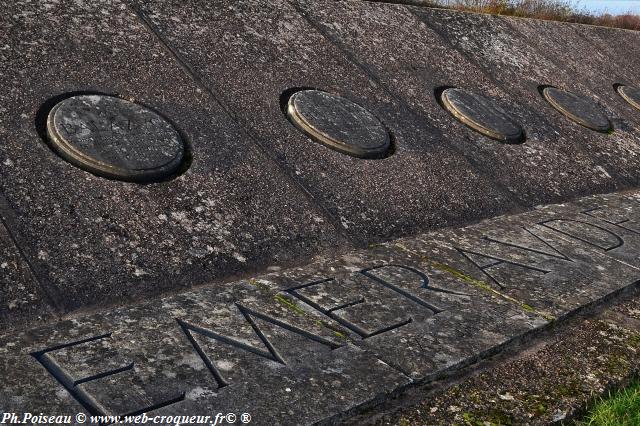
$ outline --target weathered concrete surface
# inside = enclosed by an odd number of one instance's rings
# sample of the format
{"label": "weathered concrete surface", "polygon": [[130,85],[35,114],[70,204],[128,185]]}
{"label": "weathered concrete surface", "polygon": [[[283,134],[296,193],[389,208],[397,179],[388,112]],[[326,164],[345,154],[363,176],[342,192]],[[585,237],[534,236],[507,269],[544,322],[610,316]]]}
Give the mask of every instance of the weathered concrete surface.
{"label": "weathered concrete surface", "polygon": [[[260,423],[310,423],[341,418],[420,381],[433,380],[521,342],[547,325],[636,285],[640,279],[640,196],[634,192],[570,199],[638,186],[640,159],[639,113],[615,92],[613,84],[638,84],[638,33],[369,3],[294,0],[153,2],[102,0],[94,3],[24,1],[11,3],[0,19],[0,107],[0,284],[0,320],[5,328],[0,344],[0,411],[87,412],[117,414],[134,412],[173,413],[249,412]],[[45,117],[55,103],[72,93],[112,94],[151,107],[169,120],[187,143],[189,162],[174,179],[145,186],[96,177],[62,160],[46,145]],[[297,88],[318,88],[357,103],[378,117],[392,135],[393,150],[385,159],[365,160],[348,156],[314,142],[287,120],[285,100]],[[489,97],[522,124],[528,137],[526,143],[512,146],[488,139],[458,122],[438,104],[436,94],[452,85]],[[552,109],[537,90],[546,83],[595,99],[614,125],[614,134],[597,133],[572,123]],[[559,36],[574,48],[566,53],[554,45]],[[62,320],[40,328],[38,320],[53,321]],[[555,200],[564,204],[532,208]],[[241,280],[253,273],[260,279]]]}
{"label": "weathered concrete surface", "polygon": [[528,336],[558,320],[635,287],[640,280],[637,257],[640,235],[633,230],[639,223],[640,195],[633,193],[588,197],[569,204],[550,206],[514,216],[497,217],[469,227],[426,234],[319,260],[314,263],[220,286],[211,285],[185,293],[106,312],[76,316],[53,325],[5,335],[0,343],[0,374],[4,379],[0,394],[0,411],[9,412],[38,410],[63,414],[80,410],[93,414],[116,415],[145,412],[149,415],[175,414],[250,413],[257,423],[310,423],[340,419],[412,384],[434,380],[501,351],[506,346],[513,348]]}
{"label": "weathered concrete surface", "polygon": [[510,359],[495,359],[476,374],[458,381],[448,388],[429,387],[417,390],[395,401],[396,405],[407,404],[404,408],[391,412],[377,414],[370,412],[359,418],[351,420],[351,424],[404,425],[477,424],[514,424],[547,425],[562,421],[569,424],[574,420],[580,421],[585,412],[607,391],[623,386],[636,377],[640,367],[640,299],[637,295],[594,316],[576,317],[542,340]]}
{"label": "weathered concrete surface", "polygon": [[[613,55],[613,50],[595,50],[601,62],[610,62],[608,67],[597,69],[590,57],[594,55],[594,46],[577,34],[572,25],[525,20],[397,5],[360,2],[340,2],[329,7],[328,2],[299,0],[301,7],[319,27],[383,84],[443,130],[449,146],[457,148],[460,155],[467,155],[476,165],[509,190],[524,204],[533,205],[591,192],[609,192],[614,188],[637,184],[638,150],[638,114],[622,102],[612,88],[613,79],[622,73],[630,80],[637,79],[638,66],[617,66],[619,55]],[[491,96],[524,126],[528,138],[525,146],[501,146],[456,123],[434,102],[433,89],[442,86],[456,86]],[[552,84],[590,96],[600,101],[617,128],[614,135],[600,135],[569,122],[552,108],[538,93],[538,85]],[[638,46],[638,34],[625,32],[626,44]],[[558,45],[557,39],[565,39],[571,50]],[[611,73],[610,67],[621,68],[618,73]],[[527,25],[536,28],[529,34]],[[565,50],[570,51],[566,56],[559,53]],[[593,65],[582,67],[584,61]]]}
{"label": "weathered concrete surface", "polygon": [[[335,260],[324,259],[303,268],[287,271],[270,279],[276,282],[278,287],[305,303],[324,313],[351,331],[357,345],[376,355],[381,360],[417,380],[439,375],[444,370],[474,361],[516,336],[547,323],[547,319],[514,303],[470,285],[460,278],[437,269],[433,265],[422,263],[422,258],[408,256],[402,250],[377,248],[364,253],[351,253]],[[444,261],[440,248],[431,247],[436,258]],[[420,254],[428,255],[426,248]]]}
{"label": "weathered concrete surface", "polygon": [[[495,220],[488,220],[476,225],[456,230],[448,230],[408,240],[389,243],[407,252],[424,257],[426,264],[436,262],[440,268],[464,277],[472,283],[486,283],[498,292],[527,304],[537,310],[558,316],[598,299],[620,287],[621,282],[630,284],[640,280],[638,254],[640,250],[640,234],[633,228],[637,222],[637,200],[620,196],[595,196],[582,199],[574,204],[547,206],[533,212]],[[430,253],[435,242],[441,248],[436,260]],[[594,288],[593,280],[601,284]]]}
{"label": "weathered concrete surface", "polygon": [[[345,53],[327,39],[288,2],[283,0],[237,2],[231,0],[210,4],[198,1],[141,2],[140,8],[155,29],[244,126],[269,150],[273,152],[279,163],[293,175],[334,218],[336,222],[355,240],[374,241],[413,234],[426,227],[457,223],[516,206],[502,189],[477,170],[471,161],[445,143],[451,137],[432,123],[429,118],[411,111],[403,100],[391,96],[385,88],[366,71],[355,65]],[[279,102],[282,95],[291,88],[315,88],[342,96],[360,105],[378,117],[394,135],[396,152],[383,160],[363,161],[335,152],[315,143],[284,119]],[[323,5],[337,12],[343,4],[332,2]]]}
{"label": "weathered concrete surface", "polygon": [[[634,78],[633,59],[623,58],[623,70],[613,73],[614,62],[601,47],[607,37],[633,45],[635,34],[596,31],[587,37],[585,28],[363,2],[274,2],[268,6],[252,2],[229,2],[229,7],[165,2],[124,5],[106,0],[92,5],[40,6],[27,2],[13,5],[17,12],[4,15],[3,44],[14,48],[2,50],[2,78],[11,89],[4,95],[0,131],[2,136],[1,189],[8,202],[6,220],[41,283],[64,310],[131,299],[307,258],[331,247],[346,247],[345,233],[354,245],[414,234],[435,227],[458,224],[536,204],[594,192],[605,192],[637,183],[637,112],[603,83],[613,75],[624,83]],[[103,180],[62,162],[45,144],[42,119],[56,96],[78,91],[102,92],[134,99],[159,111],[175,124],[187,141],[193,161],[185,173],[168,182],[142,186]],[[311,141],[285,119],[280,101],[295,87],[315,87],[339,94],[369,109],[393,132],[394,153],[384,160],[364,161],[339,154]],[[493,98],[523,124],[529,138],[523,146],[502,146],[460,125],[437,104],[433,89],[449,85],[469,88]],[[604,102],[617,130],[613,135],[595,135],[557,118],[535,89],[540,82],[576,87]],[[565,61],[540,38],[539,46],[530,42],[536,24],[549,33],[557,26],[583,52],[598,52],[572,74],[560,67]],[[477,33],[465,35],[458,29],[471,25]]]}
{"label": "weathered concrete surface", "polygon": [[[594,165],[582,165],[596,174],[602,167],[604,181],[609,174],[618,185],[637,185],[638,137],[639,116],[626,105],[622,104],[612,88],[614,84],[638,80],[638,68],[618,58],[625,56],[605,47],[616,39],[607,40],[603,45],[595,45],[580,35],[584,26],[536,20],[529,20],[460,13],[447,16],[435,10],[423,9],[419,13],[427,23],[445,37],[449,43],[492,76],[498,84],[523,106],[531,110],[529,114],[542,134],[540,138],[547,147],[553,144],[559,149],[558,155],[586,155]],[[615,131],[612,135],[593,135],[593,131],[579,126],[567,120],[540,97],[535,88],[545,84],[552,85],[592,99],[599,104],[607,117],[612,121]],[[619,31],[624,33],[631,53],[637,48],[640,35],[636,32]]]}
{"label": "weathered concrete surface", "polygon": [[[0,75],[4,89],[0,95],[0,190],[8,201],[8,225],[34,268],[37,278],[67,311],[89,304],[109,304],[182,286],[189,286],[317,253],[327,247],[342,244],[328,218],[251,140],[202,89],[195,85],[131,10],[117,1],[104,1],[78,4],[74,2],[13,2],[1,18],[0,46],[11,46],[0,51]],[[170,119],[191,147],[193,162],[187,171],[176,179],[158,184],[139,185],[107,180],[76,168],[57,156],[43,140],[44,128],[40,127],[44,104],[53,97],[76,91],[105,92],[150,106]]]}
{"label": "weathered concrete surface", "polygon": [[18,325],[22,325],[31,321],[42,323],[46,320],[52,319],[53,308],[50,301],[43,292],[33,275],[28,264],[14,243],[11,236],[0,220],[0,326],[3,330]]}
{"label": "weathered concrete surface", "polygon": [[[303,423],[312,423],[325,417],[346,410],[372,397],[407,383],[408,379],[390,367],[346,342],[339,328],[324,327],[321,314],[310,312],[300,315],[262,281],[231,284],[222,292],[214,287],[143,305],[63,322],[51,328],[31,332],[18,338],[8,337],[1,343],[2,363],[0,368],[4,383],[0,392],[0,412],[38,411],[64,413],[82,412],[115,415],[144,411],[152,415],[165,412],[190,414],[233,413],[250,412],[258,424],[289,423],[284,419],[297,419]],[[56,385],[43,366],[60,369],[55,376],[68,390]],[[202,329],[233,339],[232,343],[206,334]],[[311,400],[306,396],[317,391],[324,397]],[[75,392],[75,400],[68,391]]]}

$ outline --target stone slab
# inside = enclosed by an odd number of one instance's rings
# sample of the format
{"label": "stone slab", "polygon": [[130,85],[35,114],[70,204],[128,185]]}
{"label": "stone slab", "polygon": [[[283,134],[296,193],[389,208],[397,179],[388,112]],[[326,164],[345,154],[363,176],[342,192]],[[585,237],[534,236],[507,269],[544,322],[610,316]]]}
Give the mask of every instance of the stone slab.
{"label": "stone slab", "polygon": [[[351,61],[349,56],[323,36],[290,2],[282,0],[258,1],[229,1],[212,4],[195,1],[162,1],[140,2],[140,10],[160,35],[215,95],[278,160],[331,214],[337,223],[355,240],[374,241],[412,234],[425,227],[449,225],[515,208],[510,196],[475,168],[473,159],[465,157],[445,143],[449,137],[425,116],[418,114],[402,100],[391,96],[369,72]],[[384,159],[367,161],[350,157],[312,142],[285,118],[281,102],[293,89],[311,88],[336,94],[358,104],[376,116],[391,132],[395,151]],[[342,7],[337,1],[322,4],[337,11]]]}
{"label": "stone slab", "polygon": [[[4,412],[42,411],[64,414],[81,411],[96,415],[121,415],[144,412],[150,415],[199,415],[213,412],[250,413],[257,424],[290,423],[309,424],[325,420],[373,401],[413,382],[402,370],[407,370],[415,380],[432,377],[492,353],[502,344],[548,322],[544,318],[469,287],[449,276],[429,276],[429,287],[423,287],[427,271],[411,270],[403,253],[386,249],[354,253],[336,260],[227,285],[223,290],[213,286],[137,306],[76,318],[19,335],[6,335],[2,340],[0,374],[6,378],[0,391],[0,409]],[[291,284],[298,287],[305,277],[332,274],[337,285],[327,288],[291,289]],[[303,301],[302,293],[311,299],[326,298],[320,307]],[[367,300],[359,306],[351,300],[361,297]],[[51,376],[59,383],[57,387],[51,383]]]}
{"label": "stone slab", "polygon": [[[502,345],[547,323],[544,317],[480,289],[469,285],[462,280],[421,261],[420,257],[410,255],[393,247],[372,249],[366,252],[352,253],[336,259],[322,259],[309,266],[266,277],[301,303],[315,308],[349,330],[355,345],[364,349],[416,380],[428,380],[442,375],[444,371],[459,368],[496,352]],[[435,245],[430,247],[437,257],[443,249]]]}
{"label": "stone slab", "polygon": [[[590,197],[513,216],[501,216],[475,225],[412,236],[439,226],[465,223],[519,207],[637,184],[638,155],[637,113],[604,84],[611,77],[633,83],[638,67],[615,71],[603,33],[506,19],[361,2],[258,1],[121,3],[105,0],[89,3],[47,1],[10,5],[0,20],[0,80],[8,90],[0,95],[0,169],[1,217],[10,233],[0,225],[0,325],[8,324],[0,335],[0,412],[197,414],[250,413],[256,424],[310,424],[327,421],[372,404],[416,382],[433,380],[495,353],[558,320],[640,282],[640,195],[636,192]],[[100,178],[73,167],[55,155],[46,144],[43,118],[56,101],[74,92],[121,96],[162,112],[187,142],[190,162],[176,179],[151,185],[135,185]],[[393,151],[386,159],[366,160],[349,157],[312,142],[286,120],[286,97],[299,88],[315,88],[342,95],[372,112],[393,134]],[[522,146],[505,146],[470,131],[452,119],[436,102],[436,90],[452,84],[489,95],[522,122],[530,139]],[[617,127],[614,135],[595,135],[551,119],[536,86],[552,78],[567,87],[591,90]],[[585,69],[564,70],[565,57],[550,47],[559,33],[578,47],[566,56],[575,62],[587,52]],[[47,299],[63,310],[135,300],[129,306],[71,313],[59,323]],[[405,235],[412,237],[351,252],[352,245]],[[278,271],[249,280],[222,283],[230,277],[256,270]],[[149,296],[207,282],[208,286],[158,299]],[[305,267],[283,267],[321,253]],[[611,38],[632,43],[634,36],[624,34]],[[52,324],[35,327],[39,317]]]}
{"label": "stone slab", "polygon": [[408,383],[407,377],[348,342],[336,327],[326,326],[320,313],[294,310],[286,297],[269,288],[260,280],[230,284],[222,290],[212,287],[137,306],[70,320],[17,336],[6,336],[0,346],[2,386],[0,393],[0,412],[38,412],[68,414],[76,411],[96,415],[121,415],[144,412],[151,416],[166,413],[192,415],[223,413],[249,413],[257,424],[287,423],[293,419],[302,424],[314,423],[334,414],[342,412]]}
{"label": "stone slab", "polygon": [[[638,253],[640,249],[640,235],[631,228],[634,222],[626,217],[638,208],[626,195],[613,195],[609,197],[593,196],[571,203],[543,207],[533,212],[488,220],[473,226],[431,234],[405,242],[396,242],[396,246],[422,256],[453,274],[466,277],[470,282],[503,295],[544,314],[560,318],[576,309],[596,301],[609,294],[639,282],[640,276]],[[441,248],[440,256],[432,256],[430,248],[436,242]]]}
{"label": "stone slab", "polygon": [[[638,76],[636,55],[638,42],[640,38],[638,32],[590,25],[571,24],[549,21],[511,18],[505,17],[505,21],[514,29],[523,35],[538,52],[543,52],[554,66],[561,66],[570,75],[586,76],[590,78],[579,78],[579,86],[573,86],[581,92],[590,93],[598,99],[607,110],[607,115],[613,118],[615,128],[623,128],[627,125],[638,125],[637,115],[622,102],[616,102],[615,91],[612,90],[614,84],[630,84],[637,80]],[[555,42],[550,36],[560,37],[573,47],[567,50],[561,43]]]}
{"label": "stone slab", "polygon": [[[625,129],[624,134],[608,135],[592,135],[592,131],[568,123],[538,94],[538,86],[552,82],[570,87],[585,87],[584,92],[591,93],[586,82],[594,77],[579,70],[570,73],[564,69],[564,60],[546,54],[546,47],[538,49],[528,41],[537,38],[525,36],[515,29],[507,18],[445,10],[366,2],[333,2],[298,0],[301,10],[355,61],[441,131],[447,144],[490,176],[498,184],[512,192],[522,204],[532,206],[596,192],[609,192],[636,182],[639,150],[633,121],[623,125],[617,120],[623,114],[607,111],[607,115],[615,118],[616,130]],[[438,105],[433,92],[451,86],[467,89],[492,98],[513,116],[525,129],[528,138],[524,145],[502,145],[476,133],[457,122]],[[596,95],[601,101],[604,93],[612,95],[611,102],[616,108],[620,101],[612,91],[612,83],[606,83]],[[549,30],[543,42],[554,44],[558,37]],[[608,74],[602,71],[597,78],[604,79]],[[614,64],[617,58],[606,56]]]}
{"label": "stone slab", "polygon": [[530,345],[518,356],[496,363],[445,388],[428,387],[417,395],[421,403],[380,414],[383,409],[366,413],[359,418],[350,418],[351,424],[364,423],[375,417],[377,424],[439,425],[444,424],[524,424],[536,425],[585,423],[585,406],[590,408],[599,397],[606,398],[611,389],[625,388],[633,380],[640,365],[640,323],[637,319],[640,306],[640,300],[636,292],[614,303],[595,316],[577,317],[561,325],[541,344]]}
{"label": "stone slab", "polygon": [[[346,244],[321,208],[256,145],[203,88],[191,79],[131,9],[119,2],[103,0],[89,3],[63,2],[11,3],[0,19],[0,46],[13,46],[0,51],[0,81],[5,88],[0,95],[0,190],[5,195],[12,219],[7,215],[8,225],[33,267],[38,279],[62,301],[66,310],[92,304],[107,305],[226,277],[310,256],[333,246]],[[64,161],[46,145],[46,110],[71,92],[107,93],[138,102],[159,112],[172,123],[189,146],[190,167],[174,180],[146,185],[119,182],[95,176]]]}
{"label": "stone slab", "polygon": [[[619,181],[626,181],[628,186],[636,186],[638,177],[635,171],[639,160],[638,151],[638,138],[640,126],[640,118],[636,112],[618,96],[614,89],[614,83],[631,84],[640,78],[634,52],[640,39],[637,31],[614,30],[588,25],[570,24],[530,19],[504,18],[511,28],[516,30],[541,56],[553,70],[545,71],[544,84],[560,86],[564,89],[585,95],[597,103],[599,107],[612,123],[614,131],[612,135],[604,135],[599,139],[588,137],[589,129],[580,130],[574,135],[586,149],[593,150],[593,156],[598,158],[599,165]],[[504,60],[508,60],[508,55],[519,48],[503,50]],[[552,125],[565,127],[556,121],[564,120],[563,116],[557,116]],[[563,135],[569,135],[571,130],[562,130]],[[567,49],[562,46],[570,45],[572,49]],[[606,34],[606,38],[600,38],[600,34]],[[562,39],[564,43],[557,43],[557,39]],[[577,127],[569,122],[570,127]]]}
{"label": "stone slab", "polygon": [[[640,37],[637,31],[617,30],[613,28],[589,26],[585,25],[575,25],[570,27],[581,38],[589,42],[597,53],[586,58],[585,65],[606,71],[604,79],[596,75],[596,81],[590,82],[594,87],[607,82],[613,85],[621,84],[635,87],[640,76],[638,69],[640,62],[638,58],[640,51],[638,44]],[[620,112],[614,119],[614,124],[619,128],[630,126],[638,128],[640,124],[640,115],[629,103],[618,97],[618,106],[615,110]],[[615,62],[607,60],[609,55],[615,58]],[[600,52],[609,52],[608,56],[601,56]],[[615,99],[612,99],[612,104],[615,104]],[[574,59],[576,55],[571,57]]]}
{"label": "stone slab", "polygon": [[[614,194],[596,195],[579,199],[572,203],[540,207],[539,211],[550,212],[561,218],[573,216],[575,221],[559,220],[545,225],[574,239],[581,239],[596,250],[631,266],[640,267],[640,216],[637,209],[640,199],[636,190],[622,194]],[[587,231],[591,224],[591,231]]]}
{"label": "stone slab", "polygon": [[330,257],[322,257],[304,267],[292,268],[224,285],[210,285],[184,293],[105,312],[75,316],[49,326],[4,335],[0,340],[0,376],[5,378],[0,391],[0,410],[7,412],[40,411],[64,414],[80,411],[96,415],[204,415],[218,412],[251,415],[257,424],[289,423],[308,424],[329,420],[367,406],[414,383],[434,380],[518,343],[528,335],[640,282],[637,254],[640,235],[640,194],[634,192],[587,197],[570,203],[542,207],[523,214],[493,218],[465,228],[444,230]]}

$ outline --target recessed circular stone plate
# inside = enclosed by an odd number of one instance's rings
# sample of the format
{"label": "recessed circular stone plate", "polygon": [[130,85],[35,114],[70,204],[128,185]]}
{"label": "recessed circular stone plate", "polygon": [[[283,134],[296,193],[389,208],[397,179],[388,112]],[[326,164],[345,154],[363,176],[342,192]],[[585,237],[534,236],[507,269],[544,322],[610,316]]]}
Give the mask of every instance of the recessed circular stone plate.
{"label": "recessed circular stone plate", "polygon": [[630,104],[636,108],[640,110],[640,88],[629,86],[620,85],[617,89],[618,93]]}
{"label": "recessed circular stone plate", "polygon": [[342,97],[318,90],[303,90],[295,93],[289,98],[287,112],[289,118],[295,126],[314,140],[342,153],[361,158],[383,158],[390,146],[390,136],[384,125],[372,114],[362,107]]}
{"label": "recessed circular stone plate", "polygon": [[82,169],[104,177],[129,181],[148,181],[161,179],[170,175],[178,169],[182,161],[184,153],[184,145],[177,131],[169,122],[153,111],[138,104],[115,97],[102,95],[82,95],[68,98],[60,102],[50,111],[47,121],[47,131],[53,147],[63,158]]}
{"label": "recessed circular stone plate", "polygon": [[523,128],[510,116],[496,105],[493,101],[487,98],[465,90],[457,88],[449,88],[442,92],[441,99],[443,106],[455,117],[466,125],[484,135],[497,140],[507,143],[519,143],[524,141],[525,135]]}
{"label": "recessed circular stone plate", "polygon": [[590,100],[585,99],[570,92],[553,87],[547,87],[543,89],[543,96],[553,107],[572,120],[590,129],[601,132],[608,132],[611,128],[611,124],[608,118],[602,112],[596,103]]}

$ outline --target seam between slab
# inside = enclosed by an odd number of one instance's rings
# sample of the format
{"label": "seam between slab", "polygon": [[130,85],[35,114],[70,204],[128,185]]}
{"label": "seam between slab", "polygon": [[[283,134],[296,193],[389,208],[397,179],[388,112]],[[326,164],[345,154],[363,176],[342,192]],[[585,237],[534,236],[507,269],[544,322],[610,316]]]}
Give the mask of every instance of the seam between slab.
{"label": "seam between slab", "polygon": [[9,221],[15,214],[14,210],[10,207],[4,195],[0,192],[0,226],[4,227],[11,241],[15,247],[20,257],[28,268],[30,276],[37,285],[38,292],[42,295],[49,306],[53,308],[55,313],[59,316],[63,315],[66,311],[64,303],[62,299],[60,290],[51,280],[41,279],[38,269],[34,265],[23,249],[17,237],[9,225]]}
{"label": "seam between slab", "polygon": [[[511,19],[519,17],[501,15],[497,17],[519,37],[525,45],[526,45],[547,61],[552,63],[560,69],[566,68],[556,58],[545,55],[543,50],[533,43],[530,40],[515,24],[515,19]],[[599,51],[598,46],[593,41],[588,39],[585,34],[578,31],[572,26],[570,27],[574,34],[585,43],[592,47],[594,51]],[[631,81],[634,79],[629,76],[623,76],[622,79]],[[550,22],[558,24],[562,24],[565,22],[553,21],[543,21],[544,22]],[[625,176],[620,176],[621,179],[626,181]],[[632,183],[629,183],[630,187],[634,187]],[[617,67],[617,71],[621,68]],[[526,18],[518,18],[521,19],[528,19]],[[619,77],[619,74],[615,77]]]}
{"label": "seam between slab", "polygon": [[295,178],[291,171],[281,163],[278,159],[260,140],[256,135],[243,125],[231,108],[215,95],[213,91],[199,74],[179,52],[162,35],[160,31],[147,17],[136,1],[126,2],[125,3],[143,25],[165,49],[181,68],[193,81],[198,87],[202,88],[233,122],[239,125],[240,131],[246,135],[253,145],[257,147],[262,154],[277,167],[280,172],[292,183],[294,187],[300,190],[311,203],[322,212],[335,229],[338,235],[356,247],[361,248],[366,246],[364,239],[357,236],[350,235],[341,225],[340,219],[329,210],[302,182]]}
{"label": "seam between slab", "polygon": [[[401,5],[420,21],[433,31],[440,39],[445,44],[460,54],[466,60],[477,67],[484,76],[503,92],[509,94],[503,89],[504,83],[492,75],[482,63],[472,57],[465,52],[461,50],[453,43],[449,39],[440,29],[430,23],[426,17],[415,11],[415,9],[433,9],[439,12],[445,12],[449,9],[437,8],[418,7],[411,5]],[[565,68],[555,60],[545,55],[535,46],[530,43],[521,31],[520,31],[502,15],[495,15],[469,12],[476,15],[480,15],[488,19],[500,19],[506,25],[511,28],[524,43],[541,57],[550,62],[560,69]],[[622,190],[637,188],[622,175],[615,173],[616,180],[611,181],[613,192],[618,192]],[[576,194],[568,199],[592,194],[588,192]],[[512,193],[519,203],[526,201],[520,199],[516,191]],[[607,165],[602,163],[600,159],[596,157],[595,165],[600,166]],[[546,82],[538,82],[543,85]],[[538,115],[545,115],[541,113]]]}
{"label": "seam between slab", "polygon": [[[362,71],[384,91],[389,96],[401,105],[415,118],[424,118],[425,113],[421,114],[417,112],[406,102],[402,96],[396,93],[368,66],[357,58],[355,54],[343,43],[327,31],[325,29],[322,24],[313,19],[296,0],[287,0],[300,16],[307,22],[321,35],[337,48],[344,53],[348,60]],[[495,175],[489,172],[479,165],[474,158],[463,151],[454,145],[449,143],[445,145],[457,155],[465,159],[476,173],[480,176],[488,178],[494,187],[516,204],[516,211],[527,208],[525,203],[518,197],[516,193],[497,180]],[[509,213],[509,211],[503,211],[497,214],[504,214]],[[438,131],[439,134],[444,138],[444,133]]]}
{"label": "seam between slab", "polygon": [[[498,88],[503,92],[507,93],[503,87],[503,82],[497,79],[489,72],[486,69],[483,65],[465,52],[461,50],[453,43],[449,39],[440,29],[430,23],[428,19],[415,11],[411,5],[403,5],[417,20],[421,22],[433,31],[439,38],[441,42],[447,45],[452,49],[459,53],[462,57],[470,63],[476,66],[481,73]],[[510,191],[518,201],[523,203],[526,201],[519,197],[518,193],[514,191]],[[622,189],[622,188],[615,188],[615,182],[613,182],[614,186],[614,191]],[[576,194],[577,197],[588,194]],[[444,9],[436,9],[440,11]]]}

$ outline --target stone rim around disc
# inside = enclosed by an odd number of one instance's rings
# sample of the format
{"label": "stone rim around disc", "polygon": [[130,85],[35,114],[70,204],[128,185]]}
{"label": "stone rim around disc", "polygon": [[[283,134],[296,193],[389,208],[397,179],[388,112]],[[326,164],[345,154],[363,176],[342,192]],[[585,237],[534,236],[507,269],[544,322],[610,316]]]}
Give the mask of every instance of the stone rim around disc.
{"label": "stone rim around disc", "polygon": [[506,143],[522,143],[526,138],[525,131],[517,121],[495,104],[493,100],[466,90],[457,88],[450,88],[443,91],[441,95],[441,100],[446,110],[450,112],[454,117],[470,128],[490,138]]}
{"label": "stone rim around disc", "polygon": [[177,130],[165,119],[155,112],[141,105],[116,97],[104,95],[80,95],[67,98],[55,105],[49,113],[47,120],[47,134],[54,149],[61,157],[80,168],[102,177],[126,181],[145,181],[160,180],[170,176],[179,169],[185,154],[184,144]]}
{"label": "stone rim around disc", "polygon": [[620,85],[617,89],[618,94],[626,101],[634,107],[640,111],[640,88],[635,87],[631,86]]}
{"label": "stone rim around disc", "polygon": [[547,87],[543,89],[543,96],[554,108],[573,121],[592,130],[604,133],[609,132],[612,128],[611,122],[600,109],[595,102],[581,97],[570,92],[553,87]]}
{"label": "stone rim around disc", "polygon": [[361,106],[347,99],[327,92],[316,90],[303,90],[295,93],[288,99],[287,112],[288,117],[295,126],[312,139],[341,153],[360,158],[383,158],[389,150],[391,142],[389,132],[378,118]]}

